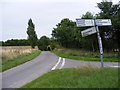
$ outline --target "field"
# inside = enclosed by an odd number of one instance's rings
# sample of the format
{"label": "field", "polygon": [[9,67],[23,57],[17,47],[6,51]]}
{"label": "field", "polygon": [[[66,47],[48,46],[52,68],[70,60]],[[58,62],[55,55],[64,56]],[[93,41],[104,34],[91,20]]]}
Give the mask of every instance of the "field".
{"label": "field", "polygon": [[2,54],[1,59],[2,57],[2,63],[7,62],[9,60],[11,60],[15,58],[20,57],[20,56],[29,54],[37,50],[37,48],[33,49],[29,46],[5,46],[7,47],[2,47]]}
{"label": "field", "polygon": [[39,54],[38,51],[37,47],[34,49],[33,49],[29,46],[5,46],[7,47],[3,47],[0,49],[1,51],[0,50],[1,53],[0,58],[1,56],[2,65],[3,66],[1,66],[3,71],[13,67],[14,66],[16,66],[27,61],[28,60],[30,60],[36,56],[39,55],[40,51],[39,50]]}
{"label": "field", "polygon": [[90,66],[85,66],[81,68],[68,68],[57,70],[51,71],[45,74],[33,81],[29,83],[22,87],[23,88],[118,88],[118,69],[116,68],[97,68]]}
{"label": "field", "polygon": [[[74,49],[60,48],[61,49],[57,49],[53,51],[55,54],[61,57],[72,59],[78,60],[89,61],[100,61],[100,57],[99,59],[100,55],[99,52],[95,52],[87,51],[79,49]],[[104,52],[103,56],[104,58],[103,57],[104,61],[105,62],[120,62],[120,58],[117,52],[116,53],[112,52]]]}

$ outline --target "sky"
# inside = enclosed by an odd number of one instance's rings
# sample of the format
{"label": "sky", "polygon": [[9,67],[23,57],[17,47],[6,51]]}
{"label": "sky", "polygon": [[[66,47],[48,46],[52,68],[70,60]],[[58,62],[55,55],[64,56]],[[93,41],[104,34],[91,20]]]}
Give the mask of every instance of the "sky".
{"label": "sky", "polygon": [[[94,14],[96,14],[101,11],[97,8],[97,3],[101,2],[103,0],[1,0],[0,3],[0,13],[3,13],[1,14],[0,15],[0,41],[4,41],[12,39],[27,39],[28,36],[26,32],[27,30],[28,24],[27,24],[30,17],[35,25],[35,30],[38,37],[38,40],[41,36],[46,35],[47,37],[51,37],[52,31],[61,20],[65,18],[69,18],[70,20],[75,21],[76,18],[79,18],[84,14],[89,11]],[[119,0],[112,0],[113,4],[119,3],[118,2]]]}

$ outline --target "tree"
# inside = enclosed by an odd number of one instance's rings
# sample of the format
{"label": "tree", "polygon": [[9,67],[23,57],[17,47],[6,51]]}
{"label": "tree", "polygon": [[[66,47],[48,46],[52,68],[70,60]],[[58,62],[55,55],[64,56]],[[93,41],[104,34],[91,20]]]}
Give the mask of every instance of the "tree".
{"label": "tree", "polygon": [[2,46],[29,46],[30,45],[28,41],[29,40],[23,39],[18,39],[20,40],[16,39],[10,39],[12,40],[8,40],[4,42],[2,40]]}
{"label": "tree", "polygon": [[63,46],[68,48],[73,47],[75,47],[76,46],[75,41],[76,36],[75,35],[76,30],[76,26],[75,22],[72,21],[67,18],[66,18],[62,20],[61,21],[61,22],[56,25],[58,27],[53,29],[55,30],[52,31],[52,36],[56,39],[57,39],[58,42]]}
{"label": "tree", "polygon": [[48,37],[44,36],[43,36],[38,40],[37,44],[39,49],[43,51],[47,51],[49,46],[50,46],[50,39]]}
{"label": "tree", "polygon": [[102,3],[97,3],[98,8],[102,11],[99,13],[102,18],[109,18],[112,13],[112,4],[114,3],[110,2],[100,2]]}
{"label": "tree", "polygon": [[[84,37],[81,37],[81,43],[82,47],[88,49],[88,50],[92,50],[93,52],[99,49],[96,47],[98,47],[97,44],[98,46],[97,42],[98,44],[97,39],[97,38],[96,34],[91,34],[93,35],[90,35],[86,37],[82,38]],[[90,12],[85,12],[87,13],[83,14],[81,19],[93,19],[94,17],[94,15]],[[83,27],[85,28],[82,27],[80,31],[83,30],[90,28],[91,27]],[[89,44],[89,48],[88,46]]]}
{"label": "tree", "polygon": [[28,39],[30,44],[32,48],[36,48],[35,47],[37,44],[37,39],[38,41],[36,33],[34,29],[35,29],[35,25],[33,24],[32,19],[29,19],[28,24],[27,32],[28,36]]}
{"label": "tree", "polygon": [[[100,27],[101,30],[102,28],[101,32],[102,36],[105,36],[101,38],[103,38],[103,42],[105,46],[104,46],[107,51],[111,50],[112,49],[119,48],[120,51],[120,3],[113,5],[113,3],[111,2],[101,2],[97,4],[98,8],[102,11],[98,14],[97,18],[104,18],[102,19],[108,18],[112,20],[112,26],[110,27]],[[108,46],[109,44],[109,48]]]}
{"label": "tree", "polygon": [[[81,35],[81,31],[87,29],[86,27],[82,27],[81,29],[81,27],[77,27],[75,22],[72,22],[74,21],[67,19],[69,18],[64,18],[66,19],[61,20],[61,22],[56,25],[58,27],[53,29],[55,30],[52,31],[52,37],[57,40],[60,44],[62,46],[68,48],[83,48],[89,50],[87,49],[95,51],[96,50],[95,46],[96,47],[97,40],[95,35],[92,35],[92,37],[89,37],[89,36],[85,38],[84,39]],[[82,20],[84,18],[88,19],[93,18],[93,15],[89,12],[86,13],[86,14],[82,16]],[[89,48],[88,46],[89,44]]]}
{"label": "tree", "polygon": [[90,12],[86,12],[86,13],[82,15],[82,19],[93,19],[94,17],[92,13]]}

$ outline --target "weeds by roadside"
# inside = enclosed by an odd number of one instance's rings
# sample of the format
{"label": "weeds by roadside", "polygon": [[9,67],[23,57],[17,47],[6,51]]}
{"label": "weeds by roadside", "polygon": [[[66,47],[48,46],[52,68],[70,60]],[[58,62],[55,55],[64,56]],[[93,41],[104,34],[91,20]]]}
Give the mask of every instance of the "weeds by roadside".
{"label": "weeds by roadside", "polygon": [[116,68],[100,68],[94,67],[87,65],[89,66],[84,66],[80,68],[68,68],[60,69],[52,71],[49,72],[45,74],[33,81],[29,83],[22,87],[23,88],[118,88],[118,69]]}
{"label": "weeds by roadside", "polygon": [[[99,52],[93,52],[77,49],[72,49],[63,48],[59,49],[55,49],[53,52],[57,55],[61,57],[72,59],[78,60],[89,61],[100,61],[100,60],[99,56],[100,58]],[[120,58],[118,54],[112,52],[106,53],[108,52],[104,52],[103,57],[104,57],[104,61],[107,62],[120,62]]]}

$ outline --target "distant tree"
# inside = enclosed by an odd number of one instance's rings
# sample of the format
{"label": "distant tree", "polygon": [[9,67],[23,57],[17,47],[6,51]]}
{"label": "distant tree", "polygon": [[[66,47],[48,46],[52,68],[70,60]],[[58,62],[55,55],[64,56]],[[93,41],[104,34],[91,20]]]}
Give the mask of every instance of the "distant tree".
{"label": "distant tree", "polygon": [[28,35],[28,39],[30,44],[32,48],[36,48],[35,47],[37,44],[37,40],[38,40],[35,30],[35,26],[32,21],[32,19],[29,19],[28,24],[27,33]]}
{"label": "distant tree", "polygon": [[12,39],[10,40],[9,40],[3,42],[2,40],[2,46],[29,46],[30,45],[28,41],[29,40],[23,39],[18,39],[20,40],[16,39]]}
{"label": "distant tree", "polygon": [[90,19],[94,18],[93,14],[90,12],[86,12],[86,13],[82,15],[82,19]]}
{"label": "distant tree", "polygon": [[48,37],[44,36],[43,36],[38,40],[37,44],[39,49],[43,51],[47,51],[49,46],[50,46],[50,39]]}
{"label": "distant tree", "polygon": [[0,41],[0,46],[1,46],[5,43],[3,41]]}
{"label": "distant tree", "polygon": [[54,40],[53,36],[51,39],[50,37],[50,42],[51,50],[55,49],[56,48],[60,48],[61,46],[60,45],[56,40],[55,38]]}

